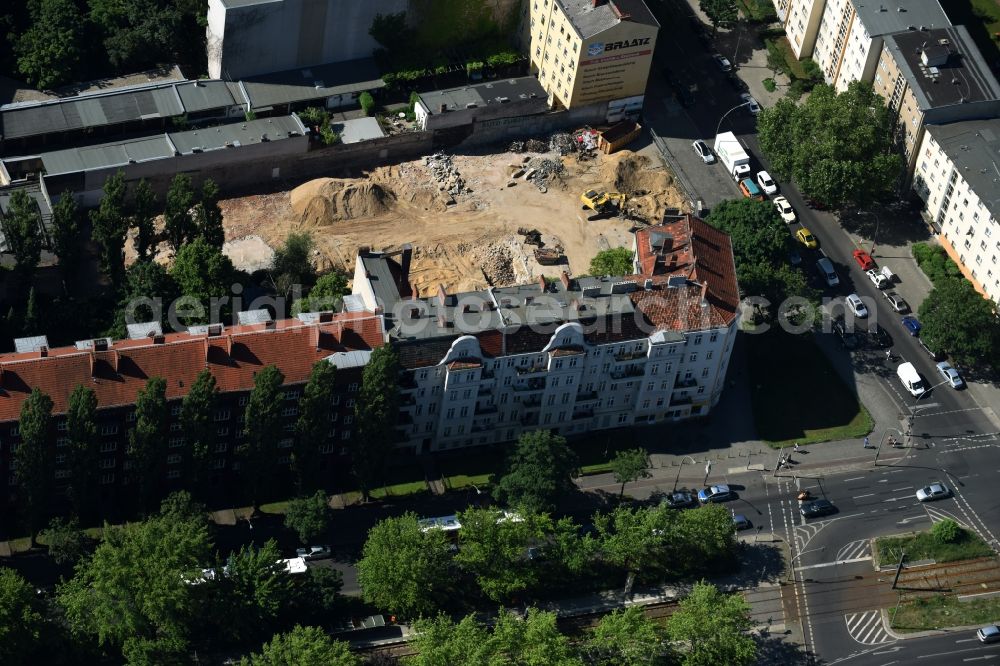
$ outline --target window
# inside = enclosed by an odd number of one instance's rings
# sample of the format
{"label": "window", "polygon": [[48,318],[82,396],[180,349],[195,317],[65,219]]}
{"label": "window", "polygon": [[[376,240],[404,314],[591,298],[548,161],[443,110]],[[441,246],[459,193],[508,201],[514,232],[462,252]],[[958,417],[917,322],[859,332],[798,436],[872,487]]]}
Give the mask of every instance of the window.
{"label": "window", "polygon": [[346,415],[344,419],[344,424],[347,425],[351,424],[353,421],[353,416],[351,415]]}
{"label": "window", "polygon": [[293,446],[293,438],[284,438],[278,442],[278,448],[289,448]]}
{"label": "window", "polygon": [[71,470],[61,469],[55,471],[55,479],[63,479],[71,477]]}
{"label": "window", "polygon": [[101,485],[106,485],[114,483],[115,477],[114,473],[107,473],[102,475],[100,481]]}
{"label": "window", "polygon": [[180,470],[169,470],[166,475],[168,479],[176,479],[180,478],[181,474]]}
{"label": "window", "polygon": [[98,465],[100,469],[113,469],[116,465],[116,460],[113,458],[104,458],[100,460]]}
{"label": "window", "polygon": [[173,437],[175,438],[170,438],[168,444],[169,448],[178,448],[184,445],[185,439],[182,437]]}
{"label": "window", "polygon": [[178,432],[182,430],[182,424],[180,423],[174,423],[170,424],[170,431],[174,432]]}
{"label": "window", "polygon": [[300,395],[300,391],[296,389],[297,390],[288,390],[284,392],[284,400],[293,400],[298,399]]}
{"label": "window", "polygon": [[350,430],[346,430],[342,432],[341,440],[346,440],[350,439],[351,435]]}
{"label": "window", "polygon": [[355,400],[353,399],[348,399],[345,404],[347,408],[353,408],[355,404]]}
{"label": "window", "polygon": [[238,405],[242,407],[247,405],[248,400],[248,396],[241,396],[238,400]]}
{"label": "window", "polygon": [[709,373],[709,368],[704,368],[702,371],[702,378],[704,378],[708,377]]}
{"label": "window", "polygon": [[180,415],[182,406],[181,404],[175,404],[171,406],[171,412],[170,412],[172,416],[176,416]]}
{"label": "window", "polygon": [[228,448],[228,444],[225,442],[217,442],[213,450],[217,453],[222,453],[226,452]]}
{"label": "window", "polygon": [[172,454],[167,457],[167,463],[171,465],[179,464],[183,457],[179,454]]}
{"label": "window", "polygon": [[225,437],[229,435],[229,428],[227,427],[221,427],[217,429],[217,437]]}
{"label": "window", "polygon": [[703,336],[699,334],[694,337],[694,344],[697,345],[701,345]]}
{"label": "window", "polygon": [[224,469],[226,466],[226,459],[215,459],[212,465],[213,469]]}
{"label": "window", "polygon": [[225,410],[220,410],[216,411],[214,415],[213,420],[217,422],[226,421],[230,419],[231,415],[231,411],[227,409]]}
{"label": "window", "polygon": [[57,430],[62,432],[67,431],[68,427],[67,421],[65,420],[60,420],[57,424]]}
{"label": "window", "polygon": [[293,416],[297,415],[298,411],[297,407],[288,407],[281,410],[281,415],[285,417]]}
{"label": "window", "polygon": [[60,437],[56,439],[56,447],[64,447],[68,445],[70,440],[66,437]]}
{"label": "window", "polygon": [[118,433],[119,429],[117,424],[105,424],[101,426],[101,435],[106,436],[114,435]]}
{"label": "window", "polygon": [[713,358],[714,352],[710,351],[709,350],[706,354],[706,360],[710,360]]}
{"label": "window", "polygon": [[689,362],[693,362],[692,363],[697,361],[697,353],[691,353],[689,357]]}
{"label": "window", "polygon": [[352,392],[357,392],[359,388],[359,384],[357,383],[351,383],[348,387],[348,391],[354,393]]}

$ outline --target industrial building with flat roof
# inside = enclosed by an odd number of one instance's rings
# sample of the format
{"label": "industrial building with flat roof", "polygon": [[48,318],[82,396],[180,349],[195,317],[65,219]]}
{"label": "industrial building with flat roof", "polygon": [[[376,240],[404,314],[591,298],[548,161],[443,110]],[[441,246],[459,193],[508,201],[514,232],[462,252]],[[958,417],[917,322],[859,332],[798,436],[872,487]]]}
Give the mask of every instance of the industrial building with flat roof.
{"label": "industrial building with flat roof", "polygon": [[499,118],[531,115],[548,111],[547,93],[536,78],[531,76],[512,79],[501,79],[447,89],[420,93],[414,109],[417,122],[422,129],[429,130],[468,124],[477,120],[490,120]]}

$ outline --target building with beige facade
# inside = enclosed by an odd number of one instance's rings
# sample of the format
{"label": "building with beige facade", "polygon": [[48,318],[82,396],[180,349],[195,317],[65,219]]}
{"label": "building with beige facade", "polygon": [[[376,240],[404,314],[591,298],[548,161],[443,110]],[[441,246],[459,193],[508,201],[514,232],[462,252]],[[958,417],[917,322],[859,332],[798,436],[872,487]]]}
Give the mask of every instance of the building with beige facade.
{"label": "building with beige facade", "polygon": [[608,102],[610,119],[641,110],[657,36],[659,24],[642,0],[526,0],[529,4],[526,25],[531,37],[527,40],[532,69],[549,96],[550,106],[557,108],[570,108]]}
{"label": "building with beige facade", "polygon": [[996,303],[1000,303],[1000,208],[1000,172],[996,158],[1000,152],[1000,119],[988,119],[927,126],[918,151],[913,188],[926,203],[922,215],[939,232],[938,240],[977,289]]}
{"label": "building with beige facade", "polygon": [[883,97],[889,107],[896,115],[899,137],[907,160],[907,175],[912,174],[926,125],[996,117],[1000,116],[1000,85],[963,25],[939,29],[907,31],[886,36],[873,81],[874,90]]}
{"label": "building with beige facade", "polygon": [[779,18],[783,23],[788,41],[796,58],[800,59],[811,56],[815,43],[826,0],[774,0],[775,9]]}

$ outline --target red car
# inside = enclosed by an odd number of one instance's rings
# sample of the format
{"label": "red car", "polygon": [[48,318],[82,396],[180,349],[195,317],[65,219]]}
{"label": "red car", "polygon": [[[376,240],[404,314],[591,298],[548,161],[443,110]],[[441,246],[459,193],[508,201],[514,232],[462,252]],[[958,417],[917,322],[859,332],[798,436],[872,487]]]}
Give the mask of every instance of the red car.
{"label": "red car", "polygon": [[863,271],[865,271],[876,268],[876,264],[870,255],[866,251],[858,249],[853,251],[853,257]]}

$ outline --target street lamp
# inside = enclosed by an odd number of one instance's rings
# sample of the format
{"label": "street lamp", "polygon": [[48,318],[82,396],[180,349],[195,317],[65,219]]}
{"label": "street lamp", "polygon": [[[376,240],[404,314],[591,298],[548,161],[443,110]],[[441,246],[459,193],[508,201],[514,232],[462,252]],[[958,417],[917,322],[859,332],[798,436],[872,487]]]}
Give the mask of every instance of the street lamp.
{"label": "street lamp", "polygon": [[873,466],[877,466],[878,460],[880,453],[881,447],[884,442],[887,435],[891,432],[895,432],[899,436],[901,441],[903,438],[903,433],[899,430],[895,428],[887,428],[883,434],[880,440],[877,448]]}
{"label": "street lamp", "polygon": [[870,255],[874,257],[875,253],[876,246],[877,240],[877,235],[880,225],[880,219],[877,214],[873,211],[872,213],[876,219],[876,226],[872,241],[872,245]]}
{"label": "street lamp", "polygon": [[803,555],[815,552],[821,552],[825,551],[826,546],[821,546],[823,547],[813,549],[806,551],[800,553],[792,558],[789,563],[789,580],[794,580],[794,565],[795,561],[802,557]]}
{"label": "street lamp", "polygon": [[917,403],[927,395],[931,393],[936,388],[951,381],[948,378],[926,389],[920,396],[918,396],[913,406],[908,406],[910,413],[907,436],[909,438],[909,442],[912,446],[912,426],[918,409],[923,408]]}
{"label": "street lamp", "polygon": [[719,132],[722,123],[729,114],[737,109],[750,105],[752,101],[747,101],[733,107],[725,112],[718,123],[715,135],[718,136]]}
{"label": "street lamp", "polygon": [[679,477],[684,464],[685,460],[690,460],[692,464],[697,464],[697,461],[690,456],[686,455],[682,457],[675,480],[673,487],[673,491],[676,491],[678,482],[679,482]]}

